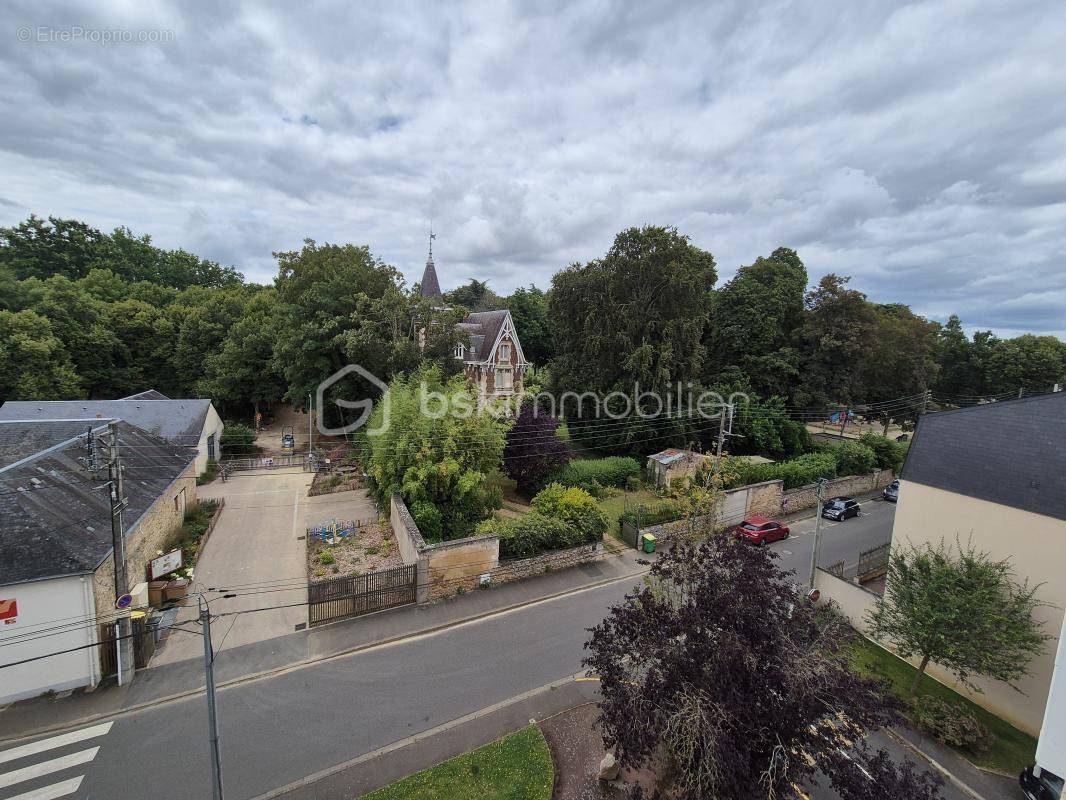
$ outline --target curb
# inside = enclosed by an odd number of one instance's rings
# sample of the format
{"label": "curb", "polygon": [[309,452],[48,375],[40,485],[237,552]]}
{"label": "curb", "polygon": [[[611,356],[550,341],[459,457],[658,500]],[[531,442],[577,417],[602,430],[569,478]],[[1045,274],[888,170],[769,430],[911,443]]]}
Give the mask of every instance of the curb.
{"label": "curb", "polygon": [[[443,623],[423,629],[395,635],[378,641],[355,646],[314,658],[305,658],[283,666],[249,674],[218,683],[215,690],[220,690],[302,669],[313,665],[437,633],[490,617],[503,614],[644,575],[650,570],[646,568],[631,573],[590,583],[580,587],[565,590],[533,599],[486,611],[454,621]],[[74,727],[140,712],[152,708],[202,695],[206,687],[199,687],[108,712],[94,714],[7,737],[0,737],[0,742],[5,744],[65,730]],[[565,680],[574,680],[572,675]]]}
{"label": "curb", "polygon": [[948,778],[952,784],[976,800],[986,800],[986,798],[952,773],[952,772],[908,740],[889,728],[884,728],[887,735],[900,744],[923,759],[939,772]]}

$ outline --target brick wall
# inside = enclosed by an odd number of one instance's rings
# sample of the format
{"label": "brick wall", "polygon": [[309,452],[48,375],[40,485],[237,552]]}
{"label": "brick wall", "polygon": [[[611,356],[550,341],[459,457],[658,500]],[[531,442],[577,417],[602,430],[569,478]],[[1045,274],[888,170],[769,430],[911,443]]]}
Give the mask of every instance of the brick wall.
{"label": "brick wall", "polygon": [[[125,518],[124,523],[128,526],[137,524],[126,532],[127,579],[129,587],[146,580],[149,563],[183,522],[176,499],[184,489],[186,510],[190,510],[197,504],[197,493],[195,467],[194,461],[177,480],[156,501],[139,522]],[[92,586],[97,615],[106,614],[113,610],[116,598],[114,588],[114,558],[113,553],[94,571]]]}

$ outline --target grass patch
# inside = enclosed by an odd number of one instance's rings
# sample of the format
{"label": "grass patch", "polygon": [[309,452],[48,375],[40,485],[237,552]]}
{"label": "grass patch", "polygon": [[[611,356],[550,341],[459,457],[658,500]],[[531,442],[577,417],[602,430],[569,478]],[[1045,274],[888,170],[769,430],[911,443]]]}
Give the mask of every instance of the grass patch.
{"label": "grass patch", "polygon": [[[959,704],[971,711],[994,737],[994,744],[987,753],[977,754],[965,749],[955,748],[958,753],[979,766],[999,771],[1013,776],[1035,761],[1036,740],[968,699],[925,674],[919,684],[918,695],[931,695],[950,703]],[[851,648],[850,659],[856,670],[863,675],[887,679],[894,694],[906,700],[910,699],[909,689],[916,671],[913,666],[862,636],[858,636]]]}
{"label": "grass patch", "polygon": [[538,726],[531,725],[523,730],[466,754],[457,757],[365,796],[364,800],[549,800],[553,791],[554,768],[547,744]]}
{"label": "grass patch", "polygon": [[619,520],[621,516],[627,509],[633,511],[641,505],[651,508],[660,505],[663,500],[655,492],[648,489],[642,489],[635,492],[624,492],[600,499],[598,505],[608,517],[609,526],[608,530],[616,537],[620,536]]}

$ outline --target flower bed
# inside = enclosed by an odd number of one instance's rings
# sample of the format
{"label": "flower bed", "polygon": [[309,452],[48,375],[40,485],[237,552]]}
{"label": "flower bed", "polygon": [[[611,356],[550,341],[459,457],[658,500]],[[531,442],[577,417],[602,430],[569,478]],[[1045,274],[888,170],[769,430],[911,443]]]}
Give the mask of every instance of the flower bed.
{"label": "flower bed", "polygon": [[307,554],[308,574],[311,580],[325,580],[344,575],[360,574],[399,566],[403,564],[391,526],[377,522],[359,528],[357,532],[342,538],[338,537],[334,545],[313,538],[308,540]]}

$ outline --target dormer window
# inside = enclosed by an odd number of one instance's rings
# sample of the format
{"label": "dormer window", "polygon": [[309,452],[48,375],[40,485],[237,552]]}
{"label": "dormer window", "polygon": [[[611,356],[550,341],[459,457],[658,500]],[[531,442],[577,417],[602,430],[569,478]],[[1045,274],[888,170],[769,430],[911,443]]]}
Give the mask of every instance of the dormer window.
{"label": "dormer window", "polygon": [[505,342],[500,344],[499,349],[499,360],[502,362],[509,362],[511,357],[511,344]]}
{"label": "dormer window", "polygon": [[456,359],[463,359],[465,355],[465,346],[462,342],[456,345],[454,351],[454,355]]}

